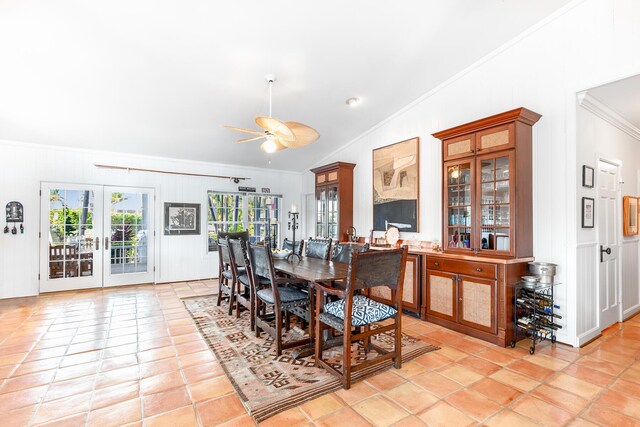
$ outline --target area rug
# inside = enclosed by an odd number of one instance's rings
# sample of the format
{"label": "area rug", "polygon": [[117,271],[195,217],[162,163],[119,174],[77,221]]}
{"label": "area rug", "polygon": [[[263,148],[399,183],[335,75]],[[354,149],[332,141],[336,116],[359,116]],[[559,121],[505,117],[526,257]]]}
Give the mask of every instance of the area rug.
{"label": "area rug", "polygon": [[[226,304],[216,307],[216,296],[184,298],[184,303],[202,335],[217,358],[251,416],[258,422],[290,408],[341,388],[340,381],[323,369],[314,366],[314,356],[294,360],[289,351],[285,350],[280,357],[276,356],[274,341],[264,332],[259,339],[250,330],[250,321],[248,312],[243,312],[239,319],[226,313]],[[404,363],[424,354],[439,349],[418,339],[402,334],[402,358]],[[393,366],[390,360],[352,374],[352,383]],[[352,352],[352,363],[361,362],[376,355],[375,350],[366,354],[362,346],[355,343]],[[325,351],[323,356],[336,368],[341,368],[342,347],[338,347],[334,350]],[[393,349],[394,332],[379,335],[371,342],[385,349]],[[298,328],[292,328],[285,339],[300,339],[304,333]]]}

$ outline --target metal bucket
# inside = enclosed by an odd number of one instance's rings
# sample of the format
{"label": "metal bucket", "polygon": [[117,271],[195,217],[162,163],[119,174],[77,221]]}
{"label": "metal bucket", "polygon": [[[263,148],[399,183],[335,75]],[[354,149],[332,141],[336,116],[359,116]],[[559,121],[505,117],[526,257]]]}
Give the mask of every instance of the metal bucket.
{"label": "metal bucket", "polygon": [[545,284],[553,284],[556,272],[557,264],[550,263],[544,262],[529,262],[529,270],[530,274],[540,277],[540,283]]}

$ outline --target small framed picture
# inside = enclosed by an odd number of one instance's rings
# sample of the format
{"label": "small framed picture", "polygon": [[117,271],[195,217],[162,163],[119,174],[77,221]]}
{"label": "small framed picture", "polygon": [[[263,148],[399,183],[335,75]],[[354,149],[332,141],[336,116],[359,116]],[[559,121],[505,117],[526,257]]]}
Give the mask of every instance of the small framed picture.
{"label": "small framed picture", "polygon": [[170,203],[168,202],[164,204],[164,235],[200,235],[200,204],[178,203]]}
{"label": "small framed picture", "polygon": [[594,168],[584,165],[583,164],[582,173],[582,185],[583,187],[592,188],[594,187]]}
{"label": "small framed picture", "polygon": [[595,202],[593,198],[583,197],[582,200],[582,228],[594,228]]}
{"label": "small framed picture", "polygon": [[639,216],[638,209],[638,204],[639,198],[632,196],[623,196],[623,236],[633,236],[638,234],[638,220]]}

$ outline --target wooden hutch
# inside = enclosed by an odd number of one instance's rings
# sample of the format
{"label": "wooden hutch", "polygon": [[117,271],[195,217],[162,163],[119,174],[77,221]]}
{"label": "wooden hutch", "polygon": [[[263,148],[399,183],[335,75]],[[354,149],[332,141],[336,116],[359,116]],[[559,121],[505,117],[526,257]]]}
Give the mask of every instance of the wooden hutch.
{"label": "wooden hutch", "polygon": [[319,238],[330,238],[334,240],[349,241],[348,231],[353,225],[353,170],[356,165],[352,163],[336,162],[310,170],[315,174],[316,216],[315,236]]}
{"label": "wooden hutch", "polygon": [[528,272],[528,262],[533,260],[532,217],[532,127],[542,116],[524,108],[519,108],[433,134],[437,138],[442,140],[443,178],[443,240],[443,254],[429,253],[424,258],[423,303],[423,317],[427,320],[503,346],[510,342],[513,331],[513,284]]}

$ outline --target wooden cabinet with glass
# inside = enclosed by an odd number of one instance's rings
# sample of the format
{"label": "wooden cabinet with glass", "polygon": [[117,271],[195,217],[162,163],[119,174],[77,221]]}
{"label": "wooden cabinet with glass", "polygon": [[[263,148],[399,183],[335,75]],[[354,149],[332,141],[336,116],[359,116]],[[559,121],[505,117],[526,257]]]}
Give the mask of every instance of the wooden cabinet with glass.
{"label": "wooden cabinet with glass", "polygon": [[527,257],[532,255],[532,126],[540,119],[540,115],[524,108],[520,108],[433,134],[443,142],[443,246],[446,253],[473,253],[479,256],[502,257]]}
{"label": "wooden cabinet with glass", "polygon": [[329,238],[341,241],[348,241],[348,230],[353,224],[353,169],[356,165],[352,163],[337,162],[310,170],[315,174],[316,207],[315,226],[315,237],[322,238]]}

